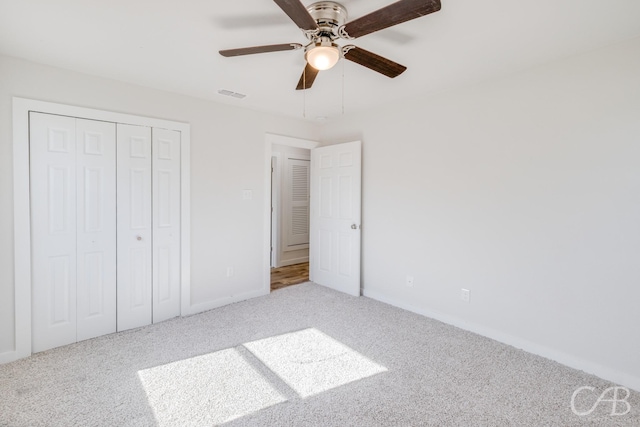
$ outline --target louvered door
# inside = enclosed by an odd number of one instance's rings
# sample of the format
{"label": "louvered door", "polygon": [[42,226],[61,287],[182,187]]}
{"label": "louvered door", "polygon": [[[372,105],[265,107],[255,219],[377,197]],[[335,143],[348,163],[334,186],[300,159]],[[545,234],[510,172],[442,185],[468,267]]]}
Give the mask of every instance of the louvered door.
{"label": "louvered door", "polygon": [[288,156],[285,162],[287,180],[286,203],[284,219],[286,232],[284,250],[287,251],[307,248],[309,241],[309,223],[310,163],[309,159],[304,159]]}

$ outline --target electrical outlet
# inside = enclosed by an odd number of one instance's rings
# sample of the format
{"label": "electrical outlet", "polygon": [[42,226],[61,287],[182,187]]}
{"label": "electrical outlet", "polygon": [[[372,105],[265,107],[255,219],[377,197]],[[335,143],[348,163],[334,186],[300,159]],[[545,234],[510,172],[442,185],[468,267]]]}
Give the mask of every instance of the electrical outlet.
{"label": "electrical outlet", "polygon": [[415,286],[414,285],[414,277],[412,276],[406,276],[406,286],[411,287]]}
{"label": "electrical outlet", "polygon": [[466,289],[462,288],[464,289],[461,289],[460,296],[461,300],[468,303],[470,302],[470,290]]}
{"label": "electrical outlet", "polygon": [[228,277],[232,277],[234,275],[234,271],[233,267],[227,267],[227,269],[226,276]]}

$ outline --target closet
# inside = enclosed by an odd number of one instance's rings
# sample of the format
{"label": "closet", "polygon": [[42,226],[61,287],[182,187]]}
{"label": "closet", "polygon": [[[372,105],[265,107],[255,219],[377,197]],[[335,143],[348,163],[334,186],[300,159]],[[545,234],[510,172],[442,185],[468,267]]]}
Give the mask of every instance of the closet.
{"label": "closet", "polygon": [[163,129],[30,112],[30,181],[32,268],[32,351],[37,352],[110,333],[139,327],[180,315],[180,132]]}

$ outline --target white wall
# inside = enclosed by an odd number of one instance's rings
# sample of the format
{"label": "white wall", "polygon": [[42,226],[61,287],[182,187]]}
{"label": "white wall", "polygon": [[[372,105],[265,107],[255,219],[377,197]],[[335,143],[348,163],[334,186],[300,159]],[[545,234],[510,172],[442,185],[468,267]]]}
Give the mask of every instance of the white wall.
{"label": "white wall", "polygon": [[[192,304],[202,307],[210,307],[268,290],[263,288],[264,258],[265,166],[265,133],[289,135],[307,139],[318,139],[319,127],[306,122],[227,106],[197,99],[90,76],[0,56],[0,354],[14,349],[13,209],[12,170],[12,97],[15,96],[191,123],[191,224],[192,228],[191,249]],[[243,189],[253,189],[253,201],[242,200]],[[226,278],[227,266],[234,267],[234,277]],[[218,89],[212,81],[212,90]]]}
{"label": "white wall", "polygon": [[[448,321],[640,389],[640,341],[637,330],[640,316],[640,40],[636,39],[506,78],[449,93],[414,99],[404,104],[352,116],[324,127],[325,143],[363,139],[363,281],[366,294]],[[13,347],[13,233],[11,123],[11,95],[192,123],[192,302],[208,305],[261,291],[264,264],[264,132],[317,140],[320,132],[314,125],[16,60],[0,56],[0,354]],[[459,301],[461,287],[471,289],[471,304]],[[242,189],[254,189],[253,201],[242,201]],[[414,288],[404,286],[406,274],[415,276]],[[226,266],[234,266],[235,277],[225,278]]]}
{"label": "white wall", "polygon": [[279,236],[276,250],[278,251],[278,267],[292,265],[309,261],[309,252],[308,245],[305,249],[291,250],[285,250],[286,234],[286,229],[289,225],[285,223],[287,216],[284,211],[285,205],[285,199],[289,195],[288,184],[289,178],[285,167],[287,155],[297,155],[301,158],[310,158],[310,150],[308,149],[277,144],[272,144],[272,154],[277,157],[277,166],[280,178],[279,187],[279,205],[277,210],[279,225]]}
{"label": "white wall", "polygon": [[[640,390],[640,153],[640,38],[508,77],[448,93],[417,98],[403,104],[345,118],[324,128],[323,143],[363,140],[363,281],[365,294],[456,324]],[[471,303],[463,303],[459,296],[462,287],[471,290]],[[415,276],[415,287],[405,286],[406,275]]]}

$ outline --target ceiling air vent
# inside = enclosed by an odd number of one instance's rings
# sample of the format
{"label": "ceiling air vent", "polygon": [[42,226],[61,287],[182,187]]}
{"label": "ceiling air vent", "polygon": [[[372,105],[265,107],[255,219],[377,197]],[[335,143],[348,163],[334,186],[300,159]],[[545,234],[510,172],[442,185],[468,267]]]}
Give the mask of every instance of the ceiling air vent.
{"label": "ceiling air vent", "polygon": [[241,99],[245,98],[247,95],[231,91],[223,89],[221,89],[217,92],[221,95],[228,96],[236,98]]}

